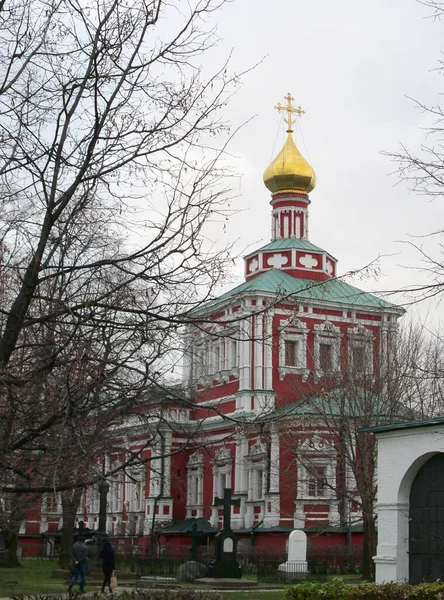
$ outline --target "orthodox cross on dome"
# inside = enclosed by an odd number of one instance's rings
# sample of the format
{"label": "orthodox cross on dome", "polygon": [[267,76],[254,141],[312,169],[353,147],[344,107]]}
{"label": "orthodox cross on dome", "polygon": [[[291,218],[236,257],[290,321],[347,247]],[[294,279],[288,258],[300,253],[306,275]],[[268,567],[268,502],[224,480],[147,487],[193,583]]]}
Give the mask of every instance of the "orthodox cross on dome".
{"label": "orthodox cross on dome", "polygon": [[300,105],[297,108],[292,105],[293,98],[289,92],[284,98],[287,102],[287,106],[282,106],[280,102],[274,107],[279,112],[287,111],[287,117],[284,117],[284,121],[288,124],[287,132],[290,133],[293,131],[292,126],[295,123],[296,119],[292,117],[292,113],[296,113],[299,117],[306,113],[305,112]]}

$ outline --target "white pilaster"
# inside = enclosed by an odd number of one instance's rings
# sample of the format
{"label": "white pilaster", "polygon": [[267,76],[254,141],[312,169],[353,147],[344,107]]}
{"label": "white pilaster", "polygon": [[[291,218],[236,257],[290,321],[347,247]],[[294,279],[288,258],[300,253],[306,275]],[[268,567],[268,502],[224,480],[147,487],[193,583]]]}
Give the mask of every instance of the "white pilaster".
{"label": "white pilaster", "polygon": [[[258,314],[253,318],[255,319],[254,336],[254,388],[258,390],[263,389],[263,326],[264,314]],[[258,303],[261,301],[258,297]]]}

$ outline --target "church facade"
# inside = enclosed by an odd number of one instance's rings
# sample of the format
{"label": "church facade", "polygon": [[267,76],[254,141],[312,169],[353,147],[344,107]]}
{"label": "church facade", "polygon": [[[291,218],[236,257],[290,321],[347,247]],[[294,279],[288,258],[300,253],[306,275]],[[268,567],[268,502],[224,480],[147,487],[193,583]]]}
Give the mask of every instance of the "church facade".
{"label": "church facade", "polygon": [[[353,489],[356,484],[350,465],[338,463],[338,436],[318,418],[327,391],[344,389],[344,378],[361,374],[376,381],[380,371],[389,367],[391,341],[403,310],[340,279],[336,257],[309,240],[309,195],[316,185],[315,172],[299,151],[293,139],[293,123],[302,111],[294,106],[289,94],[285,106],[276,107],[286,115],[287,139],[280,153],[264,172],[264,184],[271,194],[271,242],[245,256],[245,281],[199,309],[184,334],[183,397],[192,398],[192,402],[174,402],[174,407],[165,409],[163,421],[168,423],[150,449],[142,451],[148,466],[118,475],[109,483],[107,531],[116,538],[130,538],[141,550],[147,548],[155,531],[157,541],[163,549],[189,543],[187,526],[194,520],[208,523],[208,532],[221,527],[223,511],[215,502],[215,497],[222,497],[227,487],[241,504],[232,508],[232,526],[242,540],[255,540],[255,546],[284,548],[288,533],[295,528],[306,530],[316,544],[344,545],[351,521],[359,531],[359,507],[345,501],[341,489]],[[62,525],[60,505],[44,500],[38,516],[25,525],[37,534],[58,530]],[[92,488],[84,493],[78,515],[91,529],[98,529],[98,491]],[[143,429],[130,426],[128,438],[134,449],[143,444]]]}

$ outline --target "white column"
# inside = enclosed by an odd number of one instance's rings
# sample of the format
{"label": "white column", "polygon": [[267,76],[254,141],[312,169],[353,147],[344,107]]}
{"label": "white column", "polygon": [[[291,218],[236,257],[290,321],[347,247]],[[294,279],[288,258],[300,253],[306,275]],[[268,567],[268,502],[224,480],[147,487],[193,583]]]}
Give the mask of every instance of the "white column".
{"label": "white column", "polygon": [[217,469],[218,468],[214,467],[213,474],[213,501],[214,503],[214,498],[218,495],[217,484],[217,479],[218,481],[217,474]]}
{"label": "white column", "polygon": [[273,312],[267,311],[264,315],[264,389],[269,390],[273,390],[272,377],[273,374],[272,369],[272,353],[273,345],[272,330],[272,326]]}
{"label": "white column", "polygon": [[192,338],[189,327],[187,327],[184,337],[183,365],[183,385],[185,386],[189,385],[192,376],[196,377],[196,373],[193,374],[193,368],[194,357],[192,354],[193,347],[192,346]]}
{"label": "white column", "polygon": [[188,472],[187,475],[187,505],[190,506],[192,502],[191,496],[192,482],[192,477],[190,472]]}
{"label": "white column", "polygon": [[171,496],[171,456],[172,436],[172,432],[168,432],[165,434],[164,451],[164,472],[163,495],[167,497]]}
{"label": "white column", "polygon": [[[263,389],[263,324],[264,314],[258,314],[255,316],[254,347],[254,389]],[[259,302],[262,300],[259,297],[257,300]]]}
{"label": "white column", "polygon": [[280,442],[278,433],[274,430],[271,435],[270,452],[270,487],[269,489],[270,493],[279,493],[279,484],[280,462]]}
{"label": "white column", "polygon": [[377,554],[374,558],[376,569],[376,583],[381,583],[393,581],[400,582],[404,582],[408,581],[409,569],[408,546],[409,534],[409,523],[408,519],[409,511],[409,505],[399,503],[387,504],[377,504],[378,520],[378,539]]}
{"label": "white column", "polygon": [[197,494],[198,492],[197,502],[198,506],[203,504],[203,472],[199,472],[198,483],[198,489]]}
{"label": "white column", "polygon": [[241,484],[240,485],[241,479],[241,470],[243,461],[242,450],[242,438],[240,434],[236,439],[235,454],[235,462],[234,467],[235,471],[234,480],[234,492],[235,494],[240,492]]}

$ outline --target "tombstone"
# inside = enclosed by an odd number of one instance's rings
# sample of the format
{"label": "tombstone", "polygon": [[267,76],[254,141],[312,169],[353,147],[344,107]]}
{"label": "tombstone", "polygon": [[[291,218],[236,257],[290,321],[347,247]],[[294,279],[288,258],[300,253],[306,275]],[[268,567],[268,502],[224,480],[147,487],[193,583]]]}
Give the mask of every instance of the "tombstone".
{"label": "tombstone", "polygon": [[228,578],[240,578],[242,573],[236,558],[236,546],[237,548],[236,538],[231,528],[231,506],[240,506],[240,499],[232,500],[231,488],[225,488],[223,499],[216,497],[214,502],[215,506],[223,506],[224,512],[223,528],[216,536],[214,540],[215,546],[215,556],[210,566],[208,574],[209,577]]}
{"label": "tombstone", "polygon": [[193,561],[188,561],[178,567],[180,568],[177,569],[176,580],[179,582],[186,582],[193,583],[197,579],[204,578],[208,572],[208,568],[205,564],[192,560]]}
{"label": "tombstone", "polygon": [[307,538],[306,533],[300,530],[294,530],[289,534],[288,549],[288,554],[287,561],[278,566],[278,570],[283,576],[284,581],[291,581],[304,580],[308,579],[308,564],[306,559],[307,553]]}

